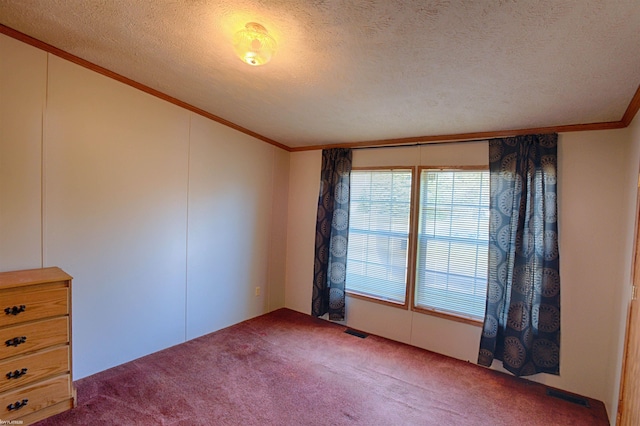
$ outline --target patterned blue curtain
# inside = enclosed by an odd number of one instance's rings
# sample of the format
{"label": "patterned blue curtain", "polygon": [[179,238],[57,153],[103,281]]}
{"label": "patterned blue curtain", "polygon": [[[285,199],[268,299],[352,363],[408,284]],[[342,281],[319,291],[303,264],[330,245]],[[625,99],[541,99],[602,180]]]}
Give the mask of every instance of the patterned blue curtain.
{"label": "patterned blue curtain", "polygon": [[494,359],[501,360],[504,368],[519,377],[542,372],[559,375],[560,335],[560,286],[557,217],[557,134],[545,134],[491,140],[489,145],[491,189],[490,207],[488,279],[486,310],[478,360],[479,365],[490,366]]}
{"label": "patterned blue curtain", "polygon": [[350,196],[350,176],[352,165],[352,150],[339,148],[322,151],[322,166],[316,225],[315,256],[312,307],[312,315],[318,317],[322,316],[328,312],[330,321],[342,321],[345,317],[345,288]]}

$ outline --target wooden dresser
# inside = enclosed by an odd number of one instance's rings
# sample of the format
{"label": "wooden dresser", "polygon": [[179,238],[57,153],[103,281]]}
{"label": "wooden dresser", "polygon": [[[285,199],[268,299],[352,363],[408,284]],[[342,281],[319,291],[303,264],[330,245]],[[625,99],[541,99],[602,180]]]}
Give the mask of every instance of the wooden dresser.
{"label": "wooden dresser", "polygon": [[71,355],[71,277],[59,268],[47,268],[0,273],[0,421],[21,420],[23,424],[30,424],[74,407],[76,402],[76,393],[72,382]]}

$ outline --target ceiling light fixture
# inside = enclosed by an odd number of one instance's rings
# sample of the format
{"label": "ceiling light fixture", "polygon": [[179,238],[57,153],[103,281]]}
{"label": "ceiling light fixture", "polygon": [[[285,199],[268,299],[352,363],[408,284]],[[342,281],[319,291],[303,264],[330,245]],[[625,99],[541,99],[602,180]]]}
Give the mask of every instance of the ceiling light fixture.
{"label": "ceiling light fixture", "polygon": [[268,63],[271,59],[276,49],[276,42],[268,33],[265,27],[257,23],[251,22],[246,24],[245,28],[234,35],[234,46],[236,53],[241,60],[252,66],[259,66]]}

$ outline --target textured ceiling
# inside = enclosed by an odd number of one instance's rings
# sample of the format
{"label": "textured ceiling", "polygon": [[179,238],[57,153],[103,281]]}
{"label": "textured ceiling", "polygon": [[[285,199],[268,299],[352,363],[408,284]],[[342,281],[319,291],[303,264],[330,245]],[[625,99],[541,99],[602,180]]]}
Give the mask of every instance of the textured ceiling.
{"label": "textured ceiling", "polygon": [[[438,135],[617,121],[621,119],[640,84],[640,0],[419,0],[413,1],[297,0],[28,0],[0,0],[0,23],[290,147]],[[251,68],[233,55],[232,35],[251,20],[263,24],[278,42],[278,51],[270,64]]]}

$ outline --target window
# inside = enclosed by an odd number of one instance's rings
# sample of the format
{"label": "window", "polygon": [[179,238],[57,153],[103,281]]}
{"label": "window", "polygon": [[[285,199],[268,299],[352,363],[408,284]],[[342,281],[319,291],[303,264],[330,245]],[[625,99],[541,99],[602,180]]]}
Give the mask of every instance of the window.
{"label": "window", "polygon": [[420,174],[420,194],[416,278],[414,306],[418,308],[434,309],[468,316],[477,319],[482,319],[484,315],[486,296],[488,247],[489,201],[489,171],[469,170],[443,170],[423,169]]}
{"label": "window", "polygon": [[347,290],[353,293],[399,304],[405,305],[407,298],[407,275],[412,182],[412,170],[352,170],[351,175],[349,237],[347,256]]}
{"label": "window", "polygon": [[[487,275],[489,206],[489,172],[485,169],[449,169],[419,168],[418,189],[412,192],[413,169],[393,169],[353,170],[351,176],[351,199],[346,287],[349,294],[406,307],[411,302],[412,309],[479,321],[484,317]],[[412,209],[417,219],[412,219]]]}

